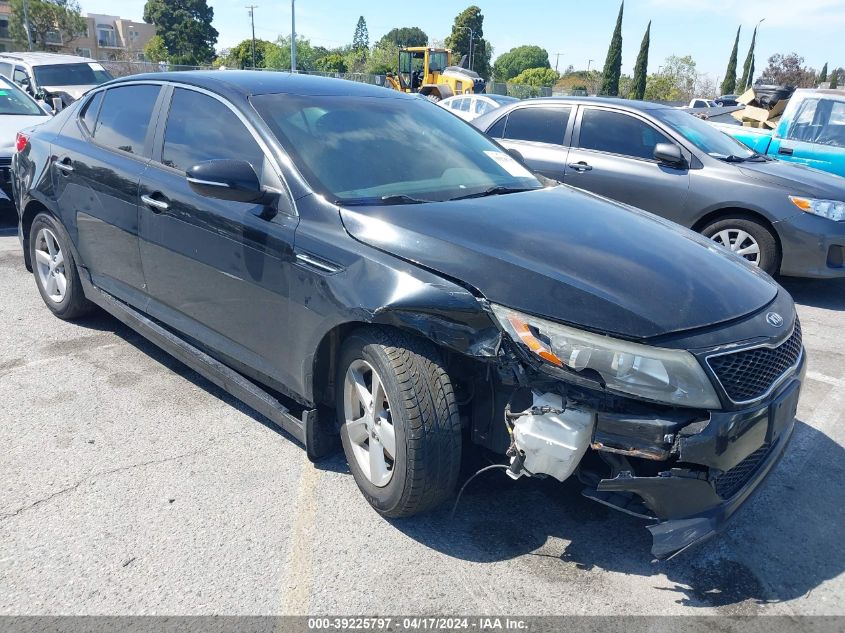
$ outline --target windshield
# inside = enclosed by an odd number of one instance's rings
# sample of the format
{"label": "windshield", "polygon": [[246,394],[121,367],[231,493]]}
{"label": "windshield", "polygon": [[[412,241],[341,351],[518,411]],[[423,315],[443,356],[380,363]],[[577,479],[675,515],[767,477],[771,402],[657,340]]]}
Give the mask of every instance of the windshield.
{"label": "windshield", "polygon": [[46,116],[46,114],[39,106],[16,86],[3,78],[0,82],[0,115],[7,115]]}
{"label": "windshield", "polygon": [[81,63],[46,65],[32,67],[37,85],[46,87],[59,86],[98,85],[113,78],[99,63],[93,62],[89,63]]}
{"label": "windshield", "polygon": [[313,188],[339,203],[390,203],[442,201],[462,197],[538,188],[543,186],[529,171],[481,133],[440,107],[421,99],[270,94],[251,97],[251,101]]}
{"label": "windshield", "polygon": [[704,121],[684,111],[670,108],[652,110],[651,113],[659,120],[683,136],[697,147],[712,157],[720,159],[733,158],[746,160],[757,155],[743,144]]}

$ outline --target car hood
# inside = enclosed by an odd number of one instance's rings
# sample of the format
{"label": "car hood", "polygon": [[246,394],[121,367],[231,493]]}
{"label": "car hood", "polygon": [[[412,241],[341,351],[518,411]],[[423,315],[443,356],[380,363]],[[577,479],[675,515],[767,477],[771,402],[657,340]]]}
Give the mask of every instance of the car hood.
{"label": "car hood", "polygon": [[378,206],[343,208],[339,211],[347,231],[357,240],[470,285],[491,301],[542,317],[632,339],[642,339],[717,324],[755,312],[775,298],[779,288],[772,279],[706,238],[651,214],[562,186],[535,191],[424,205]]}
{"label": "car hood", "polygon": [[17,132],[22,130],[45,122],[53,118],[45,113],[43,116],[39,115],[0,115],[0,156],[9,156],[13,153],[14,149]]}
{"label": "car hood", "polygon": [[62,93],[66,93],[75,100],[79,99],[84,93],[93,88],[99,84],[91,84],[89,85],[75,85],[63,86],[59,85],[53,86],[41,86],[45,91],[52,94]]}
{"label": "car hood", "polygon": [[775,160],[739,163],[738,168],[745,177],[757,180],[782,188],[788,194],[803,195],[826,199],[845,200],[845,178],[803,165]]}

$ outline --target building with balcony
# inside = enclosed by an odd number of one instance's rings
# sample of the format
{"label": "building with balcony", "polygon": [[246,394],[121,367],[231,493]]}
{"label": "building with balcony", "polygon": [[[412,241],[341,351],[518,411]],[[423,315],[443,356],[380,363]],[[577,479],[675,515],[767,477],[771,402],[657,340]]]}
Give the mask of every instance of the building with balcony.
{"label": "building with balcony", "polygon": [[9,26],[11,14],[10,0],[0,0],[0,52],[11,51],[16,49],[15,41],[10,36],[10,30]]}

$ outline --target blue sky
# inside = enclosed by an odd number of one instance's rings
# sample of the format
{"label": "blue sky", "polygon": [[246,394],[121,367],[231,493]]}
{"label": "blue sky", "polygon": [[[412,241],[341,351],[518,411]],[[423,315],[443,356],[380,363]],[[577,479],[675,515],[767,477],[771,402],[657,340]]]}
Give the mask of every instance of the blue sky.
{"label": "blue sky", "polygon": [[[721,80],[738,24],[743,26],[740,50],[740,65],[747,50],[754,24],[764,17],[758,37],[757,69],[761,70],[772,53],[796,51],[805,58],[805,63],[819,70],[826,60],[832,66],[845,66],[845,0],[627,0],[623,25],[623,72],[631,72],[646,25],[652,19],[649,71],[655,71],[669,54],[692,55],[701,71]],[[618,0],[477,0],[484,15],[484,36],[493,44],[495,56],[521,44],[536,44],[549,51],[552,67],[559,51],[561,71],[570,64],[584,69],[591,58],[593,67],[603,64],[619,5]],[[471,4],[472,0],[401,1],[391,0],[344,1],[340,0],[296,0],[297,33],[317,44],[330,47],[350,42],[359,15],[365,15],[371,43],[395,26],[420,26],[431,38],[442,39],[449,34],[454,16]],[[247,4],[256,4],[256,37],[271,40],[290,31],[290,0],[208,0],[215,12],[214,24],[220,34],[218,48],[233,45],[250,36]],[[84,12],[115,14],[140,21],[145,0],[80,0]]]}

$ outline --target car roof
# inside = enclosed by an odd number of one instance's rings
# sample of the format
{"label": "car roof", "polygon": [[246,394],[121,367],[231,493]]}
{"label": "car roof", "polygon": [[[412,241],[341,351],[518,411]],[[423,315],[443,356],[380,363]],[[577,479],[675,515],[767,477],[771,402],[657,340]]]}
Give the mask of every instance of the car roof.
{"label": "car roof", "polygon": [[549,97],[533,98],[524,100],[520,103],[537,103],[535,102],[547,103],[590,104],[613,105],[635,110],[652,110],[669,108],[670,106],[653,102],[632,100],[610,97]]}
{"label": "car roof", "polygon": [[12,59],[32,65],[32,66],[54,64],[87,63],[96,62],[97,60],[91,58],[72,55],[60,54],[41,52],[4,52],[0,54],[0,58]]}
{"label": "car roof", "polygon": [[800,89],[796,90],[796,93],[811,95],[823,95],[827,97],[830,97],[836,100],[845,100],[845,89]]}
{"label": "car roof", "polygon": [[352,96],[382,98],[395,98],[418,99],[418,95],[408,94],[379,86],[342,79],[296,73],[273,71],[232,70],[208,70],[204,71],[189,71],[161,72],[127,76],[107,82],[104,86],[110,86],[136,81],[153,80],[187,84],[218,93],[247,97],[256,95],[280,93],[314,96]]}

